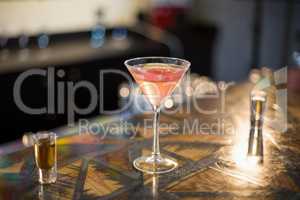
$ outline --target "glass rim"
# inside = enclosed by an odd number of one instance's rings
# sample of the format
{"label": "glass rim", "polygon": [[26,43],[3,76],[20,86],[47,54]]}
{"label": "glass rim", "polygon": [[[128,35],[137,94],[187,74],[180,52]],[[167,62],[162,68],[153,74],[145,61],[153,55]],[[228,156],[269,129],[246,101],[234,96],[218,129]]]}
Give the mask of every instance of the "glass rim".
{"label": "glass rim", "polygon": [[34,141],[35,143],[39,142],[39,140],[47,138],[50,138],[51,141],[52,139],[55,140],[57,139],[57,134],[53,132],[44,131],[41,131],[37,132],[37,133],[33,135]]}
{"label": "glass rim", "polygon": [[266,97],[267,95],[267,93],[265,91],[261,90],[252,90],[250,94],[252,98],[253,97]]}
{"label": "glass rim", "polygon": [[266,101],[267,99],[267,92],[262,90],[252,90],[250,94],[250,98],[251,102],[253,100],[257,100]]}
{"label": "glass rim", "polygon": [[[184,59],[173,57],[156,56],[147,56],[145,57],[138,57],[132,58],[125,60],[124,64],[128,67],[134,67],[134,65],[129,64],[129,62],[141,60],[152,59],[164,59],[176,61],[179,61],[185,64],[183,65],[182,66],[186,66],[184,67],[187,68],[192,64],[190,62]],[[180,66],[182,65],[177,65]],[[150,61],[149,63],[151,63]],[[163,63],[162,61],[161,63]],[[165,64],[167,64],[166,62]]]}

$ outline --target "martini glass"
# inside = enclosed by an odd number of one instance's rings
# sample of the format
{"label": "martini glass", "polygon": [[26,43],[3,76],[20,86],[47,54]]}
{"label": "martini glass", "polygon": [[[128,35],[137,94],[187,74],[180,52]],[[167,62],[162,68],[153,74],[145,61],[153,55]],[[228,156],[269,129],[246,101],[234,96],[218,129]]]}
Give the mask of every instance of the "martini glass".
{"label": "martini glass", "polygon": [[164,100],[170,95],[181,80],[191,63],[182,59],[166,57],[142,57],[140,58],[136,58],[125,61],[125,64],[141,90],[152,106],[154,112],[153,129],[153,146],[151,155],[140,157],[134,160],[133,164],[135,168],[143,172],[154,174],[160,174],[169,172],[175,169],[178,165],[175,159],[161,155],[159,145],[159,122],[160,108]]}

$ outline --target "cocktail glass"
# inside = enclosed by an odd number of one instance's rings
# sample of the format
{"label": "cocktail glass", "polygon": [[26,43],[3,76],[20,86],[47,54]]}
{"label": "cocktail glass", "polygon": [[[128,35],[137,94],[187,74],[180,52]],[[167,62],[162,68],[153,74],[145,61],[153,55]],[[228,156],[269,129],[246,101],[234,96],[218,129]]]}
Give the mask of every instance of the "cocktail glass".
{"label": "cocktail glass", "polygon": [[160,174],[169,172],[175,169],[178,165],[175,159],[165,156],[160,155],[159,140],[159,122],[160,108],[163,102],[173,91],[179,83],[190,66],[190,62],[182,59],[166,57],[142,57],[126,60],[125,64],[131,74],[139,86],[142,92],[146,97],[152,106],[154,111],[153,130],[153,143],[151,155],[146,156],[142,156],[134,160],[133,164],[135,168],[143,172],[154,174]]}

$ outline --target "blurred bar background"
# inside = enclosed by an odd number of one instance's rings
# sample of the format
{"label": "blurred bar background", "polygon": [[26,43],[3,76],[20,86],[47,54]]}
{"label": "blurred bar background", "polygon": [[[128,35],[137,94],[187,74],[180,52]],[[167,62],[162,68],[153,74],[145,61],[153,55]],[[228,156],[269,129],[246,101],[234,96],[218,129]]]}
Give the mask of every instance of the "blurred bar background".
{"label": "blurred bar background", "polygon": [[[298,71],[297,61],[299,57],[295,56],[300,49],[300,3],[296,0],[156,0],[54,0],[0,0],[0,83],[1,97],[0,101],[1,123],[0,143],[13,140],[22,136],[24,132],[50,129],[67,124],[67,113],[51,113],[39,115],[30,115],[23,112],[16,106],[13,97],[13,89],[15,81],[20,74],[29,69],[54,67],[55,73],[55,85],[60,81],[71,81],[75,83],[84,80],[89,81],[99,89],[99,70],[106,69],[115,69],[127,72],[123,63],[126,58],[145,56],[168,56],[184,58],[192,62],[191,72],[203,76],[209,76],[212,80],[239,81],[246,80],[251,69],[266,66],[273,69],[278,69],[287,65]],[[49,84],[47,77],[35,76],[24,82],[22,86],[22,97],[26,105],[37,108],[47,105],[47,95]],[[104,93],[102,105],[106,110],[113,110],[119,108],[120,98],[120,88],[125,80],[115,75],[105,76]],[[77,106],[84,108],[90,101],[89,92],[83,89],[77,91],[75,101]],[[76,119],[100,115],[97,107],[94,112],[84,115],[75,115]],[[66,98],[63,105],[67,105]]]}

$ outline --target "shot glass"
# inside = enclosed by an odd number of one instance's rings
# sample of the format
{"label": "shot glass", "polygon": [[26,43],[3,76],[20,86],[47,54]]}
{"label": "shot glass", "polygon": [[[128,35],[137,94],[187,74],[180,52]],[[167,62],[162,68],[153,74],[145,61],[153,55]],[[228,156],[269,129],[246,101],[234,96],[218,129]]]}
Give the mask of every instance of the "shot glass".
{"label": "shot glass", "polygon": [[261,163],[263,162],[263,125],[264,115],[266,107],[267,96],[265,91],[260,90],[255,90],[251,92],[250,99],[251,103],[250,108],[250,115],[251,113],[250,120],[250,129],[248,149],[248,156],[252,156],[256,157],[258,162]]}
{"label": "shot glass", "polygon": [[56,139],[56,134],[51,132],[39,132],[33,136],[34,144],[34,151],[36,164],[38,168],[39,180],[40,184],[48,184],[56,182],[57,176],[57,160]]}

